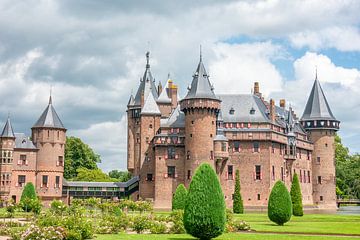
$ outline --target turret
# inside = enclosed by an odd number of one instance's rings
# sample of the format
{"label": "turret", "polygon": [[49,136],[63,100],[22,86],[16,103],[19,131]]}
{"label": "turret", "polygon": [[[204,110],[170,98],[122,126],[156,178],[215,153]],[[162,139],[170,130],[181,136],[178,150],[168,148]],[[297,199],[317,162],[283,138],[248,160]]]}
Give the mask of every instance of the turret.
{"label": "turret", "polygon": [[335,145],[334,141],[336,132],[339,128],[339,121],[334,116],[327,101],[316,74],[315,80],[309,97],[303,114],[301,118],[301,124],[308,132],[310,141],[312,141],[314,145],[314,149],[312,155],[312,173],[313,195],[314,203],[323,208],[336,208],[336,192],[335,155]]}
{"label": "turret", "polygon": [[32,128],[32,140],[34,144],[39,150],[37,154],[37,163],[36,168],[37,172],[36,179],[36,188],[40,196],[45,199],[52,198],[60,198],[62,193],[62,181],[64,169],[64,154],[66,139],[66,130],[63,124],[55,110],[52,103],[52,97],[50,96],[48,105]]}
{"label": "turret", "polygon": [[3,198],[9,193],[10,189],[10,185],[9,180],[11,179],[11,175],[14,156],[13,156],[15,145],[15,137],[14,133],[10,119],[10,117],[8,117],[0,137],[0,152],[1,156],[0,161],[0,175],[1,179],[0,184],[0,194],[1,198]]}
{"label": "turret", "polygon": [[[201,56],[200,57],[200,61],[195,73],[194,73],[191,85],[188,89],[188,92],[184,99],[180,100],[180,107],[185,115],[185,154],[186,156],[184,172],[193,174],[198,165],[204,162],[208,162],[215,167],[214,160],[214,145],[213,141],[216,134],[216,117],[220,108],[220,99],[215,96],[212,85],[210,84],[209,77],[205,69]],[[190,178],[184,178],[187,179],[185,183],[187,186],[190,182]]]}
{"label": "turret", "polygon": [[216,130],[216,135],[214,139],[214,154],[216,171],[218,174],[222,172],[224,167],[224,163],[229,157],[229,153],[228,149],[229,147],[228,140],[224,134],[223,123],[222,115],[220,109],[217,115]]}

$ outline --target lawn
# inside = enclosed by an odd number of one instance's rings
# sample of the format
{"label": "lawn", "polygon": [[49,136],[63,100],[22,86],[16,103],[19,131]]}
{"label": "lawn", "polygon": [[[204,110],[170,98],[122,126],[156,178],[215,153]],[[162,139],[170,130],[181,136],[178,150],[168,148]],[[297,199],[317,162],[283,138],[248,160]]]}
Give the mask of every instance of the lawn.
{"label": "lawn", "polygon": [[254,214],[235,215],[235,218],[244,220],[249,223],[252,229],[257,231],[266,232],[278,232],[301,233],[343,234],[355,234],[360,235],[360,215],[349,216],[345,215],[325,214],[306,214],[302,217],[292,217],[291,221],[287,223],[283,226],[278,226],[268,220],[267,214],[261,213]]}
{"label": "lawn", "polygon": [[[287,239],[295,240],[335,240],[340,238],[336,236],[328,237],[330,236],[301,236],[281,234],[282,235],[276,234],[261,234],[239,233],[229,233],[225,234],[215,239],[220,240],[235,240],[239,239],[254,240],[289,240]],[[120,240],[118,239],[125,240],[191,240],[195,239],[188,235],[184,234],[160,234],[156,235],[150,234],[143,234],[139,235],[135,234],[115,234],[113,235],[98,235],[96,239],[99,240]],[[344,240],[353,239],[360,239],[355,237],[340,237]]]}

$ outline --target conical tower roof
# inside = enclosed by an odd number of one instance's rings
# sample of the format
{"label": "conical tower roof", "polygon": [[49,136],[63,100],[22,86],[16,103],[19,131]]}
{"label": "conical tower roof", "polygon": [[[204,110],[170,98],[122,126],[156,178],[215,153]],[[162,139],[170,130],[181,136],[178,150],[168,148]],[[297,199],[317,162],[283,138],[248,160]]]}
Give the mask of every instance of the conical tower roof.
{"label": "conical tower roof", "polygon": [[169,83],[171,80],[172,79],[168,79],[165,86],[162,90],[162,91],[159,96],[157,100],[157,102],[162,103],[171,103],[171,100],[168,95]]}
{"label": "conical tower roof", "polygon": [[147,62],[145,71],[143,76],[140,80],[140,84],[134,99],[134,105],[141,105],[141,94],[144,93],[144,99],[148,99],[147,98],[150,92],[152,94],[155,100],[156,98],[157,100],[158,96],[157,89],[155,83],[155,81],[151,73],[150,68],[149,58],[150,54],[148,51],[146,54]]}
{"label": "conical tower roof", "polygon": [[157,104],[152,94],[149,94],[147,98],[141,111],[141,114],[156,115],[161,115],[161,113]]}
{"label": "conical tower roof", "polygon": [[15,138],[15,137],[12,126],[10,119],[10,117],[8,117],[2,132],[1,137],[14,138]]}
{"label": "conical tower roof", "polygon": [[65,129],[65,128],[62,122],[56,112],[52,104],[52,97],[50,96],[48,105],[37,121],[34,125],[33,128],[40,127],[45,127],[56,128]]}
{"label": "conical tower roof", "polygon": [[209,80],[209,77],[203,64],[201,54],[200,56],[200,60],[195,73],[193,76],[193,79],[191,85],[187,94],[184,99],[212,99],[219,100],[216,96],[213,90],[213,88]]}
{"label": "conical tower roof", "polygon": [[322,89],[316,73],[316,77],[309,97],[303,114],[301,119],[302,121],[311,120],[336,120],[336,119],[332,113],[332,112],[327,101],[324,93]]}

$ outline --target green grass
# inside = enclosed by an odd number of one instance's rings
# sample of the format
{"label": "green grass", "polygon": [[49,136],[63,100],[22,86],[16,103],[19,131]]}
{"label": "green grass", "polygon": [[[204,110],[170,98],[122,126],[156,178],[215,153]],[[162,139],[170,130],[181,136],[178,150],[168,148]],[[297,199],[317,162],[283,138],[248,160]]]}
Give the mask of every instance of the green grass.
{"label": "green grass", "polygon": [[283,226],[278,226],[270,221],[268,219],[267,214],[259,213],[255,214],[251,214],[235,215],[235,218],[243,220],[250,224],[251,228],[256,231],[273,232],[305,233],[337,234],[356,234],[360,235],[360,215],[356,216],[337,215],[325,214],[307,214],[302,217],[292,217],[290,221]]}
{"label": "green grass", "polygon": [[[287,239],[296,240],[335,240],[340,238],[335,236],[334,237],[324,236],[301,236],[281,234],[282,235],[272,234],[262,234],[240,233],[227,233],[229,234],[224,234],[217,238],[217,240],[236,240],[240,239],[253,240],[289,240]],[[99,240],[116,240],[120,239],[125,240],[191,240],[195,239],[189,235],[183,234],[160,234],[156,235],[150,234],[126,234],[122,234],[104,235],[98,235],[96,239]],[[360,238],[348,237],[340,237],[345,240],[351,239],[358,239]]]}

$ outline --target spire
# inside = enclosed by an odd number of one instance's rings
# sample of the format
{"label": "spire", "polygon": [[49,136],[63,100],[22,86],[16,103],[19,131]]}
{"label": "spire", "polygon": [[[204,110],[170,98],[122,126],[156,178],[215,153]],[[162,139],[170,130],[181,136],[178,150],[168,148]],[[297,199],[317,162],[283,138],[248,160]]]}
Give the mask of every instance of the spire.
{"label": "spire", "polygon": [[188,88],[189,90],[185,98],[183,99],[196,99],[201,98],[219,100],[215,95],[213,88],[209,80],[209,77],[202,61],[202,55],[200,51],[200,60],[195,73],[194,73],[192,82],[190,87]]}
{"label": "spire", "polygon": [[34,125],[33,128],[38,127],[45,127],[54,128],[65,129],[65,128],[62,122],[56,112],[52,104],[52,97],[50,94],[49,102],[48,106],[46,108],[43,112],[40,117]]}
{"label": "spire", "polygon": [[292,107],[290,106],[288,111],[287,120],[287,127],[288,133],[292,133],[294,129],[295,122],[294,120]]}
{"label": "spire", "polygon": [[200,62],[202,62],[202,47],[200,43]]}
{"label": "spire", "polygon": [[147,64],[146,65],[146,69],[149,69],[150,67],[149,59],[150,55],[150,53],[148,50],[146,53],[146,58]]}
{"label": "spire", "polygon": [[134,98],[132,93],[130,97],[127,105],[130,106],[134,105]]}
{"label": "spire", "polygon": [[309,97],[302,117],[301,119],[302,121],[307,120],[336,120],[336,119],[332,113],[332,112],[327,101],[317,76],[317,69],[316,71],[315,80]]}
{"label": "spire", "polygon": [[150,54],[149,50],[146,54],[146,62],[147,62],[145,71],[143,76],[140,80],[140,84],[135,96],[134,101],[134,105],[141,105],[142,93],[145,100],[148,96],[150,92],[151,92],[154,98],[157,99],[158,97],[158,93],[157,88],[155,84],[155,82],[150,70],[150,66],[149,61]]}
{"label": "spire", "polygon": [[1,137],[14,138],[15,138],[15,137],[12,126],[10,119],[10,118],[9,114],[8,117],[2,132]]}
{"label": "spire", "polygon": [[52,104],[52,86],[50,86],[50,90],[49,101],[49,105]]}

